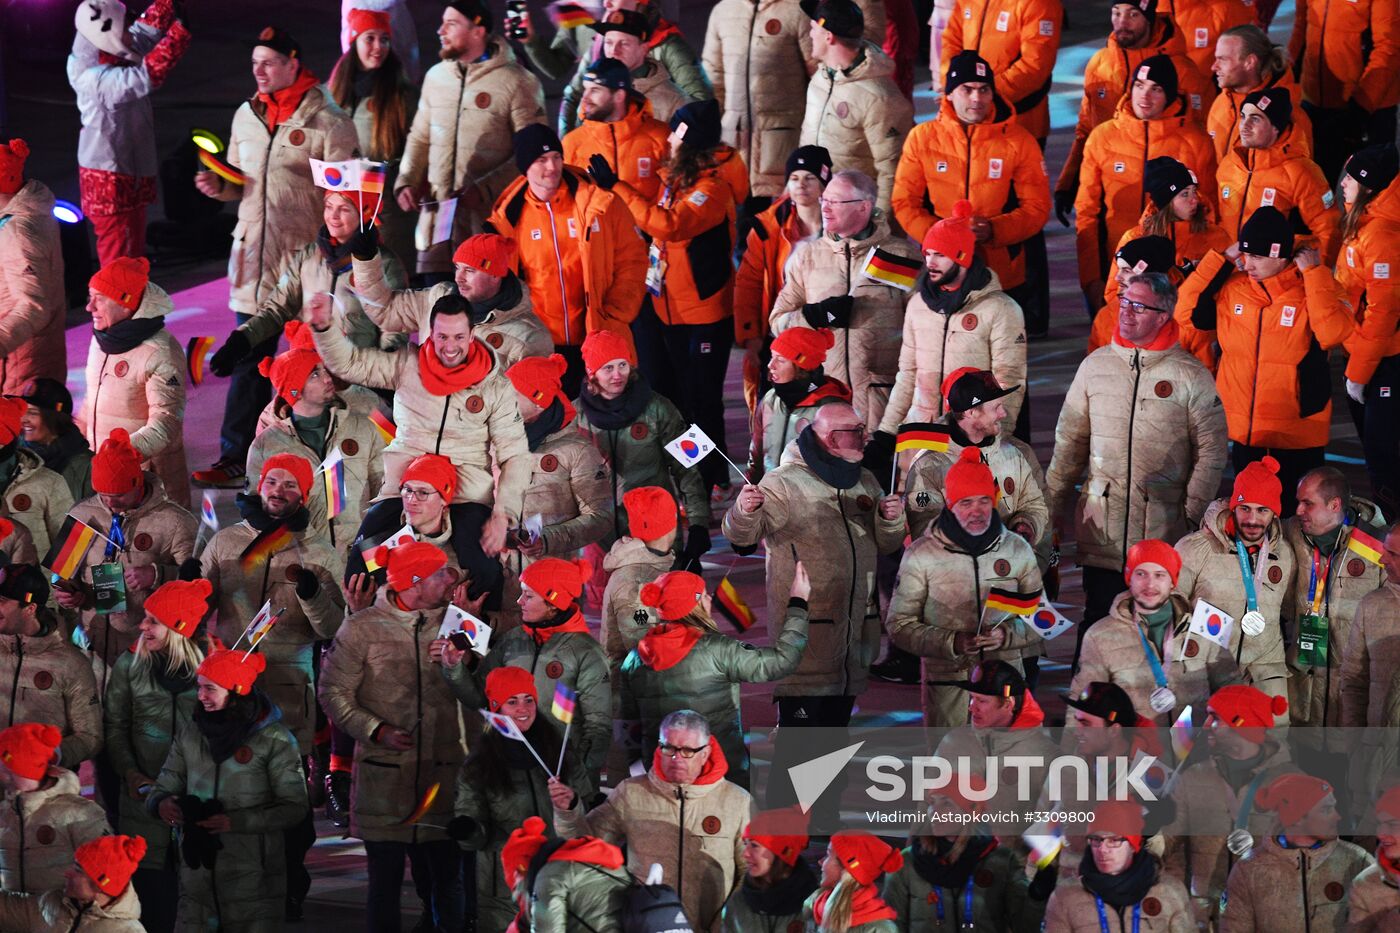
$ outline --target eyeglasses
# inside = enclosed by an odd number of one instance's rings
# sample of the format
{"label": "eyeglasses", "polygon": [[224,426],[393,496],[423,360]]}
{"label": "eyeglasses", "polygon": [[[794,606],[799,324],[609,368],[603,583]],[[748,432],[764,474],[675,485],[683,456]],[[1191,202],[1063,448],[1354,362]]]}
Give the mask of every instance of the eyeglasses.
{"label": "eyeglasses", "polygon": [[833,436],[840,434],[854,434],[864,438],[869,436],[869,432],[865,426],[855,426],[853,427],[835,428],[831,429],[829,433]]}
{"label": "eyeglasses", "polygon": [[1141,314],[1151,311],[1161,313],[1172,313],[1165,309],[1130,300],[1121,296],[1119,299],[1119,307],[1120,311],[1129,311],[1134,314]]}
{"label": "eyeglasses", "polygon": [[1098,848],[1117,849],[1129,843],[1125,837],[1113,836],[1091,835],[1086,838],[1089,845]]}
{"label": "eyeglasses", "polygon": [[708,746],[696,748],[666,744],[660,744],[659,749],[663,756],[674,759],[678,756],[683,759],[689,760],[694,758],[703,752],[708,751]]}
{"label": "eyeglasses", "polygon": [[437,490],[430,489],[424,490],[405,486],[401,486],[399,491],[401,498],[411,501],[426,501],[431,497],[438,494]]}
{"label": "eyeglasses", "polygon": [[832,207],[843,204],[863,203],[867,203],[865,198],[836,200],[823,197],[819,199],[819,204],[823,207]]}

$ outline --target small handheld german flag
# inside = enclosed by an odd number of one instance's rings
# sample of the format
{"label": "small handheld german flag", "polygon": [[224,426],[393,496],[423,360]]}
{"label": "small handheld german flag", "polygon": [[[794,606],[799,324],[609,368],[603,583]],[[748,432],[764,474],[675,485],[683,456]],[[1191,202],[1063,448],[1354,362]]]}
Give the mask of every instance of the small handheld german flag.
{"label": "small handheld german flag", "polygon": [[742,597],[727,576],[716,587],[715,602],[723,616],[741,633],[752,627],[755,621],[755,614]]}
{"label": "small handheld german flag", "polygon": [[1358,528],[1353,527],[1350,531],[1347,543],[1347,549],[1373,564],[1380,565],[1383,545],[1379,540]]}
{"label": "small handheld german flag", "polygon": [[917,258],[899,256],[876,247],[868,255],[862,273],[866,278],[907,292],[913,288],[922,264]]}
{"label": "small handheld german flag", "polygon": [[370,412],[369,418],[387,446],[396,438],[396,426],[394,422],[377,408]]}
{"label": "small handheld german flag", "polygon": [[209,355],[213,351],[216,340],[211,336],[192,337],[187,343],[186,352],[187,368],[192,384],[196,386],[201,385],[206,377],[206,366]]}
{"label": "small handheld german flag", "polygon": [[930,450],[938,452],[947,452],[951,438],[944,426],[936,423],[906,423],[901,426],[897,435],[895,448],[896,452],[911,450]]}
{"label": "small handheld german flag", "polygon": [[96,530],[69,515],[65,520],[42,564],[63,580],[71,580],[80,571],[85,554],[99,534]]}
{"label": "small handheld german flag", "polygon": [[595,22],[595,17],[587,10],[578,4],[571,2],[558,2],[550,4],[548,8],[549,17],[556,27],[560,29],[575,28],[591,25]]}
{"label": "small handheld german flag", "polygon": [[251,573],[263,566],[271,557],[293,542],[294,534],[284,522],[258,534],[239,557],[239,564],[245,573]]}
{"label": "small handheld german flag", "polygon": [[1022,616],[1031,616],[1039,605],[1042,591],[1038,589],[1027,593],[992,587],[988,594],[985,605],[987,610]]}
{"label": "small handheld german flag", "polygon": [[424,818],[432,807],[440,792],[441,786],[440,782],[433,782],[428,788],[414,809],[399,825],[404,826],[416,824]]}
{"label": "small handheld german flag", "polygon": [[197,155],[200,162],[204,167],[213,172],[223,180],[242,187],[245,183],[245,176],[239,169],[221,159],[216,155],[201,148]]}

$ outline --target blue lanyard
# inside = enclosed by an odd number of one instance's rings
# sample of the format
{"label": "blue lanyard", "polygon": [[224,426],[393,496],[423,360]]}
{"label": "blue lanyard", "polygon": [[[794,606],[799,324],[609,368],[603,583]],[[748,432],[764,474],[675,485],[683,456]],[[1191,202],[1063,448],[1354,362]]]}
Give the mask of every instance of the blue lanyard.
{"label": "blue lanyard", "polygon": [[1164,688],[1169,685],[1161,663],[1154,648],[1150,643],[1145,632],[1139,627],[1139,632],[1141,639],[1144,653],[1151,669],[1155,683],[1160,688]]}
{"label": "blue lanyard", "polygon": [[[1332,562],[1337,553],[1343,548],[1340,535],[1332,551],[1327,557],[1324,565],[1320,549],[1314,547],[1310,573],[1308,596],[1309,612],[1314,615],[1318,615],[1318,609],[1322,607],[1324,616],[1330,609],[1330,601],[1327,591],[1330,580]],[[1319,578],[1318,571],[1319,565],[1323,565],[1320,600],[1321,604],[1319,608],[1318,589]],[[1351,522],[1348,515],[1343,521],[1343,535]]]}
{"label": "blue lanyard", "polygon": [[[964,901],[961,921],[964,926],[971,926],[973,911],[974,877],[970,875],[967,881],[964,894]],[[935,906],[937,919],[941,924],[945,916],[942,897],[937,893],[939,889],[935,888]]]}
{"label": "blue lanyard", "polygon": [[1236,537],[1235,545],[1247,599],[1247,611],[1258,611],[1258,603],[1254,580],[1254,575],[1246,549],[1242,541]]}
{"label": "blue lanyard", "polygon": [[[1110,933],[1102,899],[1096,895],[1095,898],[1099,921],[1102,933]],[[1141,906],[1140,902],[1133,906],[1132,927],[1133,933],[1139,933],[1140,928]]]}
{"label": "blue lanyard", "polygon": [[109,538],[103,559],[111,561],[119,552],[125,552],[126,544],[121,525],[121,514],[114,514],[110,530]]}

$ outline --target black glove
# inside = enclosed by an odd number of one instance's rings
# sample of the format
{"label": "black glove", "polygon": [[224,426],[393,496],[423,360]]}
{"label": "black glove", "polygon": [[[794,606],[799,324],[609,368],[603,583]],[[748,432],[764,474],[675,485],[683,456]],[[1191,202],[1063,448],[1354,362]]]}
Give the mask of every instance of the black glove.
{"label": "black glove", "polygon": [[1054,891],[1058,877],[1058,857],[1042,868],[1037,870],[1028,887],[1027,893],[1032,900],[1039,902],[1045,902]]}
{"label": "black glove", "polygon": [[304,567],[297,567],[296,594],[300,599],[307,600],[313,599],[318,595],[320,587],[319,579],[314,572]]}
{"label": "black glove", "polygon": [[838,295],[826,298],[817,303],[803,305],[803,316],[810,325],[815,328],[829,327],[834,328],[844,328],[849,326],[853,308],[853,297],[849,295]]}
{"label": "black glove", "polygon": [[707,527],[700,525],[691,525],[688,531],[685,546],[676,561],[673,570],[693,570],[698,571],[700,564],[700,558],[711,549],[711,539]]}
{"label": "black glove", "polygon": [[1070,227],[1070,213],[1074,210],[1075,193],[1070,191],[1056,191],[1053,195],[1053,200],[1056,217],[1064,227]]}
{"label": "black glove", "polygon": [[616,173],[603,156],[596,154],[590,158],[588,169],[597,185],[605,190],[612,190],[619,179]]}
{"label": "black glove", "polygon": [[181,563],[178,570],[178,580],[187,582],[199,579],[203,576],[202,563],[196,558],[190,557]]}
{"label": "black glove", "polygon": [[871,472],[885,493],[889,493],[888,485],[895,451],[896,438],[887,432],[876,431],[867,442],[862,459],[862,466]]}
{"label": "black glove", "polygon": [[377,255],[379,248],[379,237],[377,229],[371,224],[365,229],[359,229],[350,236],[347,242],[353,257],[362,260],[371,260]]}
{"label": "black glove", "polygon": [[474,818],[466,816],[455,816],[447,822],[445,829],[449,838],[455,841],[463,841],[469,838],[477,831],[479,824]]}
{"label": "black glove", "polygon": [[210,361],[210,369],[216,376],[227,377],[232,374],[234,367],[250,354],[252,347],[246,335],[241,330],[236,330],[231,333],[222,347],[214,353]]}

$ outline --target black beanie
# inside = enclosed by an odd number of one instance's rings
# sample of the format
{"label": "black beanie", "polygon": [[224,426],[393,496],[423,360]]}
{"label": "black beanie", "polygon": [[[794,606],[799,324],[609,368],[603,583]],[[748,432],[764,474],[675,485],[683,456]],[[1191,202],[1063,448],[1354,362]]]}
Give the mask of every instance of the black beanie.
{"label": "black beanie", "polygon": [[1175,249],[1171,239],[1159,236],[1145,236],[1136,238],[1126,243],[1117,251],[1116,259],[1123,261],[1135,275],[1149,272],[1167,274],[1175,265]]}
{"label": "black beanie", "polygon": [[950,60],[945,83],[945,94],[949,94],[957,87],[965,83],[985,83],[995,88],[994,74],[990,64],[973,50],[964,50],[956,55]]}
{"label": "black beanie", "polygon": [[1111,6],[1124,5],[1131,6],[1138,10],[1151,22],[1155,22],[1157,10],[1157,0],[1116,0]]}
{"label": "black beanie", "polygon": [[1400,153],[1394,143],[1386,143],[1366,147],[1353,154],[1345,165],[1345,173],[1352,176],[1357,182],[1374,192],[1385,189],[1400,173]]}
{"label": "black beanie", "polygon": [[605,57],[601,57],[592,63],[584,73],[582,80],[596,83],[612,90],[632,90],[632,80],[631,75],[625,64],[617,59]]}
{"label": "black beanie", "polygon": [[670,121],[670,129],[680,135],[684,144],[695,150],[711,150],[721,143],[721,112],[718,102],[713,99],[690,102],[675,112]]}
{"label": "black beanie", "polygon": [[48,580],[40,568],[32,564],[11,564],[0,570],[0,596],[17,602],[23,605],[36,604],[42,606],[47,602],[51,591]]}
{"label": "black beanie", "polygon": [[1151,158],[1146,164],[1144,175],[1144,189],[1159,210],[1164,209],[1177,194],[1187,187],[1198,184],[1198,180],[1194,173],[1178,160],[1165,156]]}
{"label": "black beanie", "polygon": [[785,175],[790,175],[797,170],[805,170],[816,176],[824,186],[829,182],[832,174],[833,164],[829,151],[824,147],[813,145],[806,145],[794,150],[786,160]]}
{"label": "black beanie", "polygon": [[1179,79],[1175,64],[1169,56],[1158,54],[1145,59],[1141,62],[1134,75],[1134,80],[1149,80],[1162,87],[1169,103],[1179,97]]}
{"label": "black beanie", "polygon": [[1272,206],[1264,206],[1255,210],[1240,230],[1240,252],[1271,258],[1288,259],[1292,257],[1294,236],[1292,224],[1284,214]]}
{"label": "black beanie", "polygon": [[864,17],[862,9],[852,0],[800,0],[800,8],[810,18],[818,22],[820,26],[838,37],[853,40],[861,39],[864,32]]}
{"label": "black beanie", "polygon": [[539,157],[550,152],[562,153],[562,145],[557,135],[549,125],[544,123],[534,123],[526,126],[514,134],[512,141],[515,163],[523,175]]}
{"label": "black beanie", "polygon": [[1278,131],[1282,132],[1292,125],[1292,110],[1291,95],[1286,88],[1274,86],[1252,92],[1245,97],[1241,105],[1241,111],[1245,105],[1253,105],[1260,110]]}
{"label": "black beanie", "polygon": [[480,0],[452,0],[445,5],[457,11],[473,24],[484,26],[488,32],[494,30],[494,19],[486,4]]}

